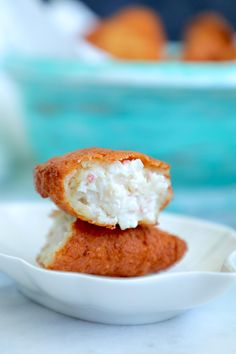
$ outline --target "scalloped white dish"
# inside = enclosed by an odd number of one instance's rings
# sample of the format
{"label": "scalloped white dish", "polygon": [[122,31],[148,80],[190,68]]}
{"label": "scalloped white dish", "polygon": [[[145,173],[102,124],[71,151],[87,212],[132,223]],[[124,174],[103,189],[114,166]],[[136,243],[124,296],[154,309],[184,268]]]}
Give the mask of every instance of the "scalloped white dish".
{"label": "scalloped white dish", "polygon": [[35,262],[35,257],[44,243],[50,224],[48,215],[53,208],[52,204],[44,203],[25,203],[5,204],[1,203],[0,208],[0,269],[14,279],[20,291],[33,300],[47,307],[67,315],[90,321],[115,324],[141,324],[161,321],[175,316],[187,310],[205,303],[219,296],[232,285],[236,282],[236,232],[230,228],[187,217],[164,213],[160,221],[161,228],[176,234],[180,236],[187,241],[189,249],[185,257],[179,264],[164,272],[136,278],[114,278],[88,275],[84,274],[49,271],[40,268]]}

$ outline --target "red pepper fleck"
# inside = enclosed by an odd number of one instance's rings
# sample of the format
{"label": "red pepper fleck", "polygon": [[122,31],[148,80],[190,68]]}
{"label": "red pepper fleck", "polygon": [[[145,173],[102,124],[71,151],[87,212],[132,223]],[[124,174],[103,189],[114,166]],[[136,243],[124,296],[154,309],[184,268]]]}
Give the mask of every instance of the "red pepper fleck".
{"label": "red pepper fleck", "polygon": [[93,174],[89,174],[87,177],[88,182],[91,183],[94,181],[95,177]]}

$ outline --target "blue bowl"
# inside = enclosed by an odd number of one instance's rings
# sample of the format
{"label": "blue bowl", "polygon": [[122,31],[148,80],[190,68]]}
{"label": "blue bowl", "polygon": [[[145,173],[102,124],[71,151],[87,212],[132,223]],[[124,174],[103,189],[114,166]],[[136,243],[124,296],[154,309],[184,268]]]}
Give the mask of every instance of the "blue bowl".
{"label": "blue bowl", "polygon": [[195,185],[206,186],[233,184],[236,180],[236,63],[212,64],[190,64],[178,62],[154,63],[133,63],[115,62],[91,64],[74,61],[58,61],[51,59],[29,59],[15,58],[7,60],[7,69],[19,84],[24,106],[28,132],[37,161],[43,161],[55,155],[59,155],[75,149],[91,146],[98,146],[119,149],[129,149],[141,151],[168,162],[172,167],[172,175],[176,185],[191,186]]}

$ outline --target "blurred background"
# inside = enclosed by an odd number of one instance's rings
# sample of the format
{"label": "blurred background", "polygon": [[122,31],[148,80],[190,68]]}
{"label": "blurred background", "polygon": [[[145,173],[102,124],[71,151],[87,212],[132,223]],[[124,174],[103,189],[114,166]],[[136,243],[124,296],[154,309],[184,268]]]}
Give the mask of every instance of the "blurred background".
{"label": "blurred background", "polygon": [[141,151],[168,162],[172,168],[172,178],[175,196],[169,210],[221,222],[236,227],[236,47],[235,39],[236,21],[236,3],[232,0],[183,0],[177,3],[172,0],[125,1],[63,0],[46,1],[34,0],[0,0],[0,202],[35,200],[40,199],[34,191],[32,173],[34,165],[55,155],[90,146],[97,146]]}

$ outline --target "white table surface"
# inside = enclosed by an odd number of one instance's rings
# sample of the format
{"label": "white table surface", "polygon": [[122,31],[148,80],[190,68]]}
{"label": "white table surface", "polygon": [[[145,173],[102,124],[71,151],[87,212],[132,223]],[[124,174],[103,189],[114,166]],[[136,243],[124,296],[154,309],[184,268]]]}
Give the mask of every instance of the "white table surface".
{"label": "white table surface", "polygon": [[64,316],[42,307],[30,301],[18,292],[13,282],[4,275],[0,274],[0,354],[109,354],[150,354],[154,353],[165,354],[236,354],[236,285],[220,298],[197,309],[189,311],[182,315],[171,320],[160,323],[142,326],[118,326],[104,325],[86,322]]}

